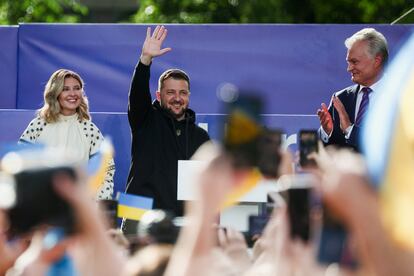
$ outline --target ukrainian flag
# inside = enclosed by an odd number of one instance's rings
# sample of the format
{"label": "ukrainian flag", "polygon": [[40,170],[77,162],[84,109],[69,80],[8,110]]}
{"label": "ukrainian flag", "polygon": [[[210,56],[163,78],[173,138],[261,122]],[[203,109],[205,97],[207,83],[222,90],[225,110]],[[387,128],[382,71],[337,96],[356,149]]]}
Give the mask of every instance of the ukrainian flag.
{"label": "ukrainian flag", "polygon": [[89,187],[95,195],[104,181],[107,167],[113,157],[113,146],[109,137],[105,137],[105,139],[102,143],[99,151],[90,157],[87,168],[88,176],[88,181]]}
{"label": "ukrainian flag", "polygon": [[140,220],[143,214],[147,211],[152,209],[153,205],[153,199],[148,197],[122,193],[118,192],[117,196],[118,204],[118,217],[133,220]]}
{"label": "ukrainian flag", "polygon": [[[257,145],[259,136],[263,133],[263,128],[261,125],[260,114],[262,110],[262,103],[261,99],[253,95],[240,95],[239,99],[228,106],[229,110],[229,114],[227,118],[227,127],[224,136],[224,145],[227,151],[234,155],[233,158],[252,159],[246,161],[252,165],[257,163],[257,157],[259,154]],[[248,168],[248,165],[245,169],[244,174],[240,182],[235,185],[234,189],[227,197],[221,207],[222,210],[235,204],[245,195],[258,185],[263,176],[257,168]]]}
{"label": "ukrainian flag", "polygon": [[361,139],[363,152],[366,158],[369,172],[373,182],[378,189],[380,194],[381,212],[384,225],[395,240],[401,245],[408,248],[414,249],[414,221],[413,217],[414,211],[414,35],[412,35],[396,56],[386,71],[380,87],[376,93],[364,122]]}

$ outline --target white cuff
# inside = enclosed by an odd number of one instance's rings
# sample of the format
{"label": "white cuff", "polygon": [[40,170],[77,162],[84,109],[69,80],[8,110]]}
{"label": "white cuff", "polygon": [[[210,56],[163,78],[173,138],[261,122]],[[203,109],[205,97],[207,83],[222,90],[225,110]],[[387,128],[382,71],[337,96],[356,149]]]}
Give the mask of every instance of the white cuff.
{"label": "white cuff", "polygon": [[345,131],[345,139],[349,139],[352,132],[353,128],[354,125],[350,125]]}
{"label": "white cuff", "polygon": [[320,133],[320,137],[323,142],[328,143],[330,136],[331,138],[332,132],[328,135],[324,130],[323,127],[320,127],[319,131]]}

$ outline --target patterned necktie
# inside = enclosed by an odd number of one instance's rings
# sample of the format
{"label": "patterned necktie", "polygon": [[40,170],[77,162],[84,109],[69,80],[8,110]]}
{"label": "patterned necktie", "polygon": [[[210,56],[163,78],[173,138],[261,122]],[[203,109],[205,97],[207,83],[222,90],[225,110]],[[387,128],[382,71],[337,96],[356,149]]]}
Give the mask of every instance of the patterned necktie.
{"label": "patterned necktie", "polygon": [[367,109],[368,109],[369,101],[369,95],[372,91],[372,89],[368,87],[364,87],[361,91],[363,92],[363,95],[362,100],[360,104],[358,113],[355,121],[355,125],[358,126],[360,125],[362,121]]}

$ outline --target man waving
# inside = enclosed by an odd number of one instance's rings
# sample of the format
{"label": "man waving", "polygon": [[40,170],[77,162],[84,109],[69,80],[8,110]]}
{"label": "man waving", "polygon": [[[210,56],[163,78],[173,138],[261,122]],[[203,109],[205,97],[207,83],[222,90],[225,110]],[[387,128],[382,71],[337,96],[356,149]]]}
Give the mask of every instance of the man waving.
{"label": "man waving", "polygon": [[209,139],[207,132],[195,124],[195,112],[189,109],[190,91],[190,79],[184,71],[177,69],[167,69],[159,78],[156,99],[152,102],[149,83],[150,79],[150,68],[153,58],[166,54],[172,48],[162,48],[163,43],[167,36],[167,29],[163,26],[157,26],[151,35],[151,28],[147,28],[147,34],[143,45],[140,59],[135,69],[129,93],[128,118],[132,134],[131,163],[126,192],[132,194],[147,196],[154,199],[154,208],[170,210],[177,215],[182,215],[183,211],[182,202],[177,201],[177,168],[178,160],[188,160],[200,146]]}

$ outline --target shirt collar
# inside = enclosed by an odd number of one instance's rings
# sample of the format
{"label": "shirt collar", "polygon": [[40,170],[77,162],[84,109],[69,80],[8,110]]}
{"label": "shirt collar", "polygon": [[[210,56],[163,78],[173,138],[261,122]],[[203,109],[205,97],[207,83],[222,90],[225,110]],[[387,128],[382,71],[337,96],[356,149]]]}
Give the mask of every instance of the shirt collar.
{"label": "shirt collar", "polygon": [[[371,91],[376,91],[376,89],[380,86],[382,81],[382,76],[379,80],[370,86],[369,87],[373,90]],[[361,90],[365,87],[367,86],[359,85],[359,91],[357,92],[361,92]]]}

